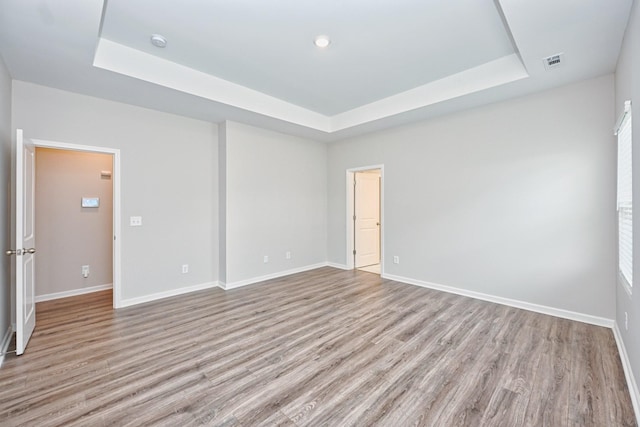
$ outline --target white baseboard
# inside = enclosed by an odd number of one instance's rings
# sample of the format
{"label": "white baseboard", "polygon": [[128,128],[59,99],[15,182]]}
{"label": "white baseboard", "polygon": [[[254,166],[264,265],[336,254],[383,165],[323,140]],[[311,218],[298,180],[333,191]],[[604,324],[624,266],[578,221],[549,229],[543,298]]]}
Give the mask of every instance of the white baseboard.
{"label": "white baseboard", "polygon": [[353,269],[347,266],[347,265],[330,262],[327,262],[326,265],[327,266],[339,269],[346,270],[350,270]]}
{"label": "white baseboard", "polygon": [[7,330],[0,343],[0,368],[2,365],[5,357],[5,353],[6,353],[9,347],[13,334],[13,329],[10,325],[7,329]]}
{"label": "white baseboard", "polygon": [[566,319],[573,320],[604,327],[613,328],[615,320],[547,306],[540,305],[523,301],[500,297],[473,291],[419,280],[387,274],[382,274],[383,278],[427,288],[465,296],[481,300],[523,309]]}
{"label": "white baseboard", "polygon": [[613,332],[622,363],[625,376],[636,418],[638,425],[640,425],[640,391],[637,383],[634,377],[629,358],[617,322],[616,322],[613,328]]}
{"label": "white baseboard", "polygon": [[60,292],[41,295],[37,295],[35,298],[35,303],[46,301],[69,297],[81,295],[101,291],[108,290],[113,288],[113,284],[104,284],[106,285],[101,285],[90,287]]}
{"label": "white baseboard", "polygon": [[153,301],[184,294],[214,288],[220,285],[215,281],[176,289],[133,298],[121,300],[117,308],[122,308]]}
{"label": "white baseboard", "polygon": [[225,283],[221,282],[219,285],[222,289],[227,290],[233,289],[265,281],[307,271],[323,267],[325,267],[329,264],[325,262],[288,270],[283,271],[271,274],[239,281],[230,283]]}

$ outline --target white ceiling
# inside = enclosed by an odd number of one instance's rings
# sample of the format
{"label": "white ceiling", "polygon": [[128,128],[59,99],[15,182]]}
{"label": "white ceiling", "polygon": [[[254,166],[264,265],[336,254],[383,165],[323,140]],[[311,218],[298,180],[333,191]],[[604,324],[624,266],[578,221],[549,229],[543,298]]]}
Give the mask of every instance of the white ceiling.
{"label": "white ceiling", "polygon": [[[0,52],[13,78],[215,122],[229,119],[326,141],[406,123],[614,72],[632,0],[444,0],[327,0],[323,3],[297,0],[182,0],[0,0]],[[562,52],[566,55],[561,68],[545,71],[542,58]],[[333,42],[326,50],[314,47],[313,40],[318,34],[327,34]],[[151,33],[167,37],[167,48],[159,49],[149,43]]]}

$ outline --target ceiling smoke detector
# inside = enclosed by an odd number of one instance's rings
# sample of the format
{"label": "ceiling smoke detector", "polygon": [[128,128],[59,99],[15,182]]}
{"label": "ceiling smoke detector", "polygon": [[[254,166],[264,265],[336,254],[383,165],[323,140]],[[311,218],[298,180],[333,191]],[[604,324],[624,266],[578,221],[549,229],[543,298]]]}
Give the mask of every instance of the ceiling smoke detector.
{"label": "ceiling smoke detector", "polygon": [[157,34],[152,34],[150,38],[151,44],[159,48],[163,48],[167,46],[167,42],[166,38],[161,35]]}
{"label": "ceiling smoke detector", "polygon": [[560,53],[547,57],[543,59],[544,65],[547,70],[550,70],[558,67],[564,63],[565,62],[564,53]]}

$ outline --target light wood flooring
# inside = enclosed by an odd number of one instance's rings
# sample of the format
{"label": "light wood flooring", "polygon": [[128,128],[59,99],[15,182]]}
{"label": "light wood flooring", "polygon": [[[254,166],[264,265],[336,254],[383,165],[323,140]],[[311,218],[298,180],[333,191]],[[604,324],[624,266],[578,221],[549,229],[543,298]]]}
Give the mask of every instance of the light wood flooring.
{"label": "light wood flooring", "polygon": [[363,267],[359,267],[358,270],[372,273],[377,274],[379,275],[381,272],[381,268],[380,264],[373,264],[375,265],[371,265]]}
{"label": "light wood flooring", "polygon": [[38,325],[24,356],[8,355],[0,371],[0,426],[180,426],[203,425],[236,426],[554,426],[636,426],[633,410],[612,332],[608,329],[398,283],[367,272],[337,270],[327,267],[231,291],[209,290],[115,311],[111,310],[111,293],[105,292],[41,303],[37,307]]}

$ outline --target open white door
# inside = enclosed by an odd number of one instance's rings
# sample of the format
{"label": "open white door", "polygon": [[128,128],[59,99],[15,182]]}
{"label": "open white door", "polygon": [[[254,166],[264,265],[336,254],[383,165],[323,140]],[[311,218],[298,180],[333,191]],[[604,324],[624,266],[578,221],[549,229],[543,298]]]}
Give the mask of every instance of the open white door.
{"label": "open white door", "polygon": [[378,170],[374,172],[359,172],[355,173],[355,267],[358,268],[366,266],[378,264],[380,261],[380,175]]}
{"label": "open white door", "polygon": [[16,197],[15,216],[16,220],[15,235],[16,246],[12,252],[15,256],[16,296],[16,355],[24,354],[25,349],[35,327],[36,316],[35,311],[35,262],[34,258],[35,248],[35,217],[34,213],[35,181],[35,145],[27,140],[23,140],[23,131],[18,128],[17,133],[15,180],[16,184]]}

